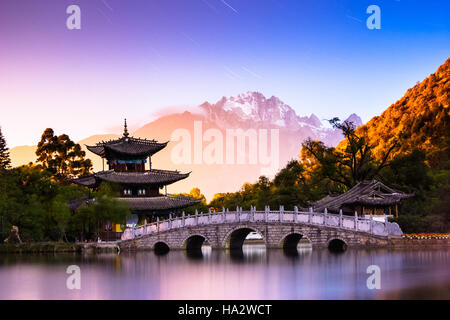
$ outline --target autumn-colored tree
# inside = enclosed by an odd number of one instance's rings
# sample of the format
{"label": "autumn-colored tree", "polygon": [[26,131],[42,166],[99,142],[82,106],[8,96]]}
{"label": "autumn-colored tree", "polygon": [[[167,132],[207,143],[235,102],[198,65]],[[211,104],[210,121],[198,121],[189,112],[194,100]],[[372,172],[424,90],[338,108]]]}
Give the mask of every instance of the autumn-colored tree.
{"label": "autumn-colored tree", "polygon": [[184,193],[180,193],[180,195],[190,197],[196,199],[201,200],[200,202],[192,206],[185,208],[184,210],[186,214],[194,214],[196,209],[200,214],[200,211],[204,213],[208,211],[208,207],[206,202],[206,198],[201,192],[199,188],[193,188],[189,193],[189,194]]}
{"label": "autumn-colored tree", "polygon": [[323,178],[329,180],[333,183],[349,188],[353,187],[356,183],[375,178],[383,168],[388,165],[391,153],[399,145],[395,139],[383,155],[380,160],[376,158],[372,152],[374,145],[368,143],[365,136],[356,134],[353,123],[345,121],[342,124],[337,117],[329,120],[333,127],[341,130],[345,138],[342,144],[336,148],[325,146],[322,142],[309,139],[302,144],[302,149],[303,159],[309,159],[308,165],[318,171]]}
{"label": "autumn-colored tree", "polygon": [[399,140],[399,147],[393,152],[392,156],[405,154],[416,148],[425,151],[426,160],[430,167],[436,169],[449,169],[450,156],[450,57],[438,70],[406,92],[404,96],[390,106],[379,116],[374,117],[365,124],[356,129],[356,134],[365,136],[369,144],[374,146],[373,153],[377,159],[381,159],[383,154],[390,148],[393,140]]}
{"label": "autumn-colored tree", "polygon": [[54,135],[53,129],[47,128],[42,135],[41,139],[37,146],[36,155],[38,156],[37,161],[47,170],[52,173],[56,180],[63,180],[68,178],[72,178],[89,173],[92,168],[92,163],[90,159],[85,159],[85,152],[82,150],[80,145],[73,142],[66,133],[58,136]]}

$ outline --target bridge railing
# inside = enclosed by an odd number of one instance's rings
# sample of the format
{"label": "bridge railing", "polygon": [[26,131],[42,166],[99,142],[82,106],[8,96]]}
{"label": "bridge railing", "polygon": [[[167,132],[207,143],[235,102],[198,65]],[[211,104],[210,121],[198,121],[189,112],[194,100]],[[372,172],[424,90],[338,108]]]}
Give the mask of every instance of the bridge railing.
{"label": "bridge railing", "polygon": [[374,221],[372,215],[368,218],[359,218],[356,212],[354,216],[343,215],[341,210],[339,214],[334,214],[328,213],[326,208],[323,212],[314,212],[311,207],[309,211],[300,211],[295,206],[293,211],[285,211],[282,205],[279,210],[272,210],[267,206],[264,211],[258,211],[253,207],[248,211],[243,211],[241,207],[237,207],[235,211],[230,211],[226,208],[221,211],[210,211],[206,213],[199,213],[197,212],[193,215],[184,215],[184,211],[180,217],[173,217],[170,214],[168,219],[162,220],[157,219],[157,221],[152,223],[145,223],[140,226],[126,229],[123,234],[121,240],[127,240],[141,237],[143,236],[175,229],[205,225],[242,222],[295,223],[301,224],[318,225],[337,228],[344,230],[352,230],[381,236],[396,235],[403,234],[396,223]]}

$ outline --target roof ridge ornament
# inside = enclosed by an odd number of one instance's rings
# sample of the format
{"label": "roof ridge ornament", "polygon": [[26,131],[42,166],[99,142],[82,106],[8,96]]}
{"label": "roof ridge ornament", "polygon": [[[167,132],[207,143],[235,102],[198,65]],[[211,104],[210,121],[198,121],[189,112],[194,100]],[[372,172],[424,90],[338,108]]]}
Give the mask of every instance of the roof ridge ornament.
{"label": "roof ridge ornament", "polygon": [[125,117],[124,122],[124,130],[123,135],[124,137],[128,137],[129,135],[129,133],[127,127],[127,122]]}

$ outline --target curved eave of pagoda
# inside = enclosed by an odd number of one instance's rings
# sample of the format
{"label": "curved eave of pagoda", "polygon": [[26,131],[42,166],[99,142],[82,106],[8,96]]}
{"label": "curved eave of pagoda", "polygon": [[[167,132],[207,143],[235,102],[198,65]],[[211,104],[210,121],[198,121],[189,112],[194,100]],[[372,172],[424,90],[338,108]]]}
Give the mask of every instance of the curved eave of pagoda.
{"label": "curved eave of pagoda", "polygon": [[160,143],[152,140],[147,140],[132,138],[122,138],[117,140],[100,143],[96,145],[92,146],[85,145],[87,149],[97,155],[108,158],[122,158],[126,159],[132,157],[142,157],[151,156],[166,147],[169,141],[164,142]]}
{"label": "curved eave of pagoda", "polygon": [[158,170],[153,170],[143,173],[134,173],[116,172],[111,170],[109,171],[105,171],[95,174],[96,178],[100,180],[125,185],[145,185],[160,186],[169,185],[176,182],[184,179],[188,177],[191,172],[187,173],[180,173],[176,171]]}
{"label": "curved eave of pagoda", "polygon": [[120,201],[128,203],[130,210],[135,211],[153,211],[168,210],[185,208],[197,204],[202,200],[188,197],[180,196],[158,196],[156,197],[126,197],[116,198]]}
{"label": "curved eave of pagoda", "polygon": [[104,154],[112,157],[113,158],[117,158],[142,157],[151,156],[156,153],[163,149],[167,146],[168,142],[163,143],[156,143],[152,145],[134,145],[130,144],[112,145],[104,145]]}
{"label": "curved eave of pagoda", "polygon": [[93,187],[97,186],[98,182],[98,181],[96,178],[95,174],[91,174],[93,175],[81,176],[81,177],[69,180],[70,182],[83,186],[92,188]]}
{"label": "curved eave of pagoda", "polygon": [[102,157],[106,156],[105,155],[104,148],[103,146],[90,146],[86,145],[86,148],[93,153]]}

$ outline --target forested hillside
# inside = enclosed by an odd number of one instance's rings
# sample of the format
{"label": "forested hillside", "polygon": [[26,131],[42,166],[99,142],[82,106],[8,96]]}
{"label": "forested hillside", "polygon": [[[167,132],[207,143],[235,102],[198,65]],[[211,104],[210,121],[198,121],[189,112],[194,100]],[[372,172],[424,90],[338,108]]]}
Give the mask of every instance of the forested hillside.
{"label": "forested hillside", "polygon": [[356,133],[368,136],[368,142],[375,145],[374,152],[376,156],[385,152],[390,146],[394,139],[398,140],[399,147],[393,152],[392,156],[407,153],[416,148],[425,151],[430,167],[437,169],[448,168],[449,163],[450,121],[450,57],[439,69],[424,80],[408,90],[404,96],[385,110],[382,114],[371,119],[368,123],[357,128]]}

